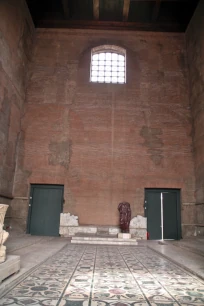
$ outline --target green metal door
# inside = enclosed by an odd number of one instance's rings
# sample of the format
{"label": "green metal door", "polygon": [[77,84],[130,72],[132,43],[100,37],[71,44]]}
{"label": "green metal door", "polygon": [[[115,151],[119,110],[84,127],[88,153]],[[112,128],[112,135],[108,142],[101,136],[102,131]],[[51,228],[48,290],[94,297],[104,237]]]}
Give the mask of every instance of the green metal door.
{"label": "green metal door", "polygon": [[177,196],[176,192],[164,192],[163,195],[163,221],[164,227],[163,229],[164,239],[172,239],[177,240],[178,238],[178,225],[177,218],[178,220],[177,213]]}
{"label": "green metal door", "polygon": [[53,185],[32,185],[31,187],[30,206],[28,226],[28,232],[33,235],[54,236],[59,236],[59,232],[60,214],[62,210],[63,196],[63,186]]}
{"label": "green metal door", "polygon": [[149,239],[153,240],[157,240],[161,239],[161,206],[160,193],[154,192],[155,191],[150,191],[146,193],[146,198],[145,200],[148,205],[146,205],[147,228],[147,230],[148,234],[149,232]]}
{"label": "green metal door", "polygon": [[162,239],[162,218],[163,220],[163,239],[172,239],[176,240],[181,238],[181,228],[180,205],[180,191],[175,189],[145,189],[145,215],[147,218],[147,231],[149,235],[149,239],[154,240],[158,240]]}

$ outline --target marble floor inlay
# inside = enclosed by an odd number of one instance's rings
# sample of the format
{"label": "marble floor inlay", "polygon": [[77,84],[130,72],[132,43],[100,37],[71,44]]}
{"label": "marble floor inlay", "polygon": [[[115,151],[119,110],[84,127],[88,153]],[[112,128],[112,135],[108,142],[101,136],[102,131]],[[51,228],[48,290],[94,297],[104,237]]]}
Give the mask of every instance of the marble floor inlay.
{"label": "marble floor inlay", "polygon": [[27,306],[31,305],[38,306],[140,306],[146,305],[161,306],[172,306],[176,305],[191,306],[204,306],[204,282],[200,279],[188,272],[146,247],[120,246],[69,245],[42,264],[32,273],[22,281],[5,296],[0,301],[0,305],[5,306],[12,306],[16,305]]}

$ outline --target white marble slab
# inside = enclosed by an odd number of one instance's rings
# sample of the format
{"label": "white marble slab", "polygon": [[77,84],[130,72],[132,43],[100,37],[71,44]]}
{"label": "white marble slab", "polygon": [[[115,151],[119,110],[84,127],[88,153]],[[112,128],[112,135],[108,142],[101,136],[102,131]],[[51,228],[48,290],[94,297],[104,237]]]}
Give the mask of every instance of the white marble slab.
{"label": "white marble slab", "polygon": [[119,233],[118,236],[119,239],[130,239],[131,238],[131,234],[129,233]]}

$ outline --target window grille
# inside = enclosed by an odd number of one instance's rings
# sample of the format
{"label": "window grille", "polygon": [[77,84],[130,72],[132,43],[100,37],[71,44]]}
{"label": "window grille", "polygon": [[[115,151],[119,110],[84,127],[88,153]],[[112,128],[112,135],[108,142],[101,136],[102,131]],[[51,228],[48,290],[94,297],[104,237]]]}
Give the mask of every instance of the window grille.
{"label": "window grille", "polygon": [[91,60],[90,82],[105,83],[117,83],[121,84],[126,83],[126,54],[125,50],[119,47],[115,46],[99,46],[101,47],[94,48],[92,49]]}

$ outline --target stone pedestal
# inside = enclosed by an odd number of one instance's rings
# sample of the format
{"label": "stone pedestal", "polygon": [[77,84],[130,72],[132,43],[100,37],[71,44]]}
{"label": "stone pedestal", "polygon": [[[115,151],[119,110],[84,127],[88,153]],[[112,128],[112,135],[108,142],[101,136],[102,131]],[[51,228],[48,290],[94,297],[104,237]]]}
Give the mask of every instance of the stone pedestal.
{"label": "stone pedestal", "polygon": [[1,282],[8,277],[13,274],[19,271],[20,269],[20,256],[8,255],[6,261],[0,264],[0,282]]}
{"label": "stone pedestal", "polygon": [[129,233],[119,233],[118,236],[119,239],[130,239],[131,238],[131,234]]}

